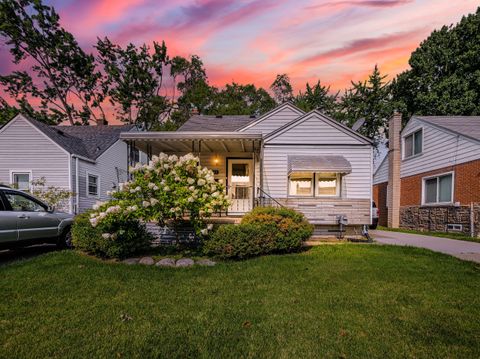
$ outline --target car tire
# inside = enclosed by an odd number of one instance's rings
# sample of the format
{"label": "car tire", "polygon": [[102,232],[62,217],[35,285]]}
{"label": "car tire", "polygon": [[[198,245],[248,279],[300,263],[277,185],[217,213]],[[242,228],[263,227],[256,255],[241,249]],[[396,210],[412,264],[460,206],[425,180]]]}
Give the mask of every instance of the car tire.
{"label": "car tire", "polygon": [[57,247],[60,249],[71,249],[73,248],[72,239],[71,229],[69,228],[67,228],[58,239],[57,243]]}

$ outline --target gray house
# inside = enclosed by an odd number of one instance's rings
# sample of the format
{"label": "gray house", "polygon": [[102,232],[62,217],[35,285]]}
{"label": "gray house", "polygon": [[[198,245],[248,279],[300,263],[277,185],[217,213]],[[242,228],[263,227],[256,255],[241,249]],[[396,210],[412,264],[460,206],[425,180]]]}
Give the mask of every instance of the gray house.
{"label": "gray house", "polygon": [[[74,213],[81,212],[92,207],[96,201],[108,199],[107,192],[117,187],[118,183],[127,180],[128,158],[128,145],[119,139],[120,133],[134,130],[134,125],[114,126],[50,126],[22,115],[18,115],[0,129],[0,183],[13,184],[22,189],[28,189],[31,181],[42,177],[46,179],[47,185],[63,188],[75,193],[74,197],[62,206],[62,210]],[[132,160],[139,156],[139,152],[133,152],[131,156]]]}
{"label": "gray house", "polygon": [[305,113],[290,103],[286,103],[258,118],[247,116],[193,116],[177,132],[123,132],[120,137],[133,147],[147,153],[150,157],[161,152],[180,155],[191,153],[199,156],[201,164],[213,170],[216,180],[226,183],[231,205],[228,211],[228,216],[239,217],[257,205],[270,204],[292,207],[304,213],[311,222],[316,225],[317,234],[338,230],[338,216],[347,217],[350,230],[359,234],[363,225],[371,224],[372,176],[373,146],[370,140],[317,111]]}

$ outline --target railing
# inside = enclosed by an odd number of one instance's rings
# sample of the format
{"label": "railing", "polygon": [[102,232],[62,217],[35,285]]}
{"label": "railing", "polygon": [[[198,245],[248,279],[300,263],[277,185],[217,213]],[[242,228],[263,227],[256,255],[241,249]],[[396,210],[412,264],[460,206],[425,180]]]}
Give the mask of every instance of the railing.
{"label": "railing", "polygon": [[255,200],[255,206],[265,207],[267,206],[271,206],[280,208],[284,208],[286,207],[274,198],[272,197],[260,187],[257,187],[257,196]]}

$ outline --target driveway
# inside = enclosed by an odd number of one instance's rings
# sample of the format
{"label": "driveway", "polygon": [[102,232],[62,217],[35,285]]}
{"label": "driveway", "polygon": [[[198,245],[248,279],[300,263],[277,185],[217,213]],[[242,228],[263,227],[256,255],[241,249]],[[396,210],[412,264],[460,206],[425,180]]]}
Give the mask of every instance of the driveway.
{"label": "driveway", "polygon": [[385,244],[417,247],[424,248],[454,256],[464,260],[474,261],[480,263],[480,243],[471,242],[430,236],[386,231],[375,230],[370,232],[375,241],[379,243]]}
{"label": "driveway", "polygon": [[57,250],[57,247],[53,244],[45,244],[41,245],[36,245],[28,247],[14,249],[12,250],[0,250],[0,266],[7,264],[9,264],[13,262],[32,258],[45,253],[51,252]]}

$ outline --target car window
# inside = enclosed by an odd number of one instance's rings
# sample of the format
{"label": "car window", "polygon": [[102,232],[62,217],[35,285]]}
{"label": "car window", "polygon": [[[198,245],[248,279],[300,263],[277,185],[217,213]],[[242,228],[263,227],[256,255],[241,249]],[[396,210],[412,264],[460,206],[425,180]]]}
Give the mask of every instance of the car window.
{"label": "car window", "polygon": [[5,192],[5,196],[13,211],[39,212],[45,212],[46,208],[39,203],[24,195],[19,193],[13,192]]}
{"label": "car window", "polygon": [[5,211],[6,209],[2,199],[2,195],[0,191],[0,211]]}

